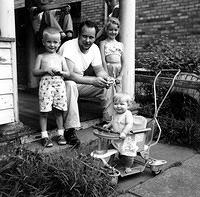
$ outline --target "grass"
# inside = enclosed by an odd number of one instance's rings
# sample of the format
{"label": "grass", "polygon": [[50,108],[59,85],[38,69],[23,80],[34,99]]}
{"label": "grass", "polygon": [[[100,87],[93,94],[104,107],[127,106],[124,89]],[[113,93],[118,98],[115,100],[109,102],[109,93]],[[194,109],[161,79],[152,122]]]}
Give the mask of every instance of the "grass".
{"label": "grass", "polygon": [[29,196],[34,197],[63,197],[67,196],[72,197],[97,197],[116,196],[115,186],[111,185],[110,178],[97,162],[88,154],[93,145],[93,144],[89,145],[82,145],[79,150],[64,149],[54,154],[43,154],[36,152],[32,152],[22,147],[20,148],[15,145],[10,147],[4,148],[0,162],[0,196],[5,197],[25,197]]}

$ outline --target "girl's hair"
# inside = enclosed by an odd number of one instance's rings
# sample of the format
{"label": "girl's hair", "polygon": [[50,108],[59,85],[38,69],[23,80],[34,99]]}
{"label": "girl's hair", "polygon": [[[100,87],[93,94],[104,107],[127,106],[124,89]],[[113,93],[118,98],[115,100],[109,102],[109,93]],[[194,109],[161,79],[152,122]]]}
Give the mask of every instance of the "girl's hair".
{"label": "girl's hair", "polygon": [[130,106],[132,101],[131,97],[127,94],[123,93],[116,93],[113,98],[113,102],[118,102],[122,101],[122,100],[127,102],[128,106]]}
{"label": "girl's hair", "polygon": [[106,24],[105,29],[107,30],[111,24],[114,24],[118,26],[119,29],[120,25],[120,22],[118,18],[114,17],[109,17]]}
{"label": "girl's hair", "polygon": [[60,33],[58,29],[53,27],[48,27],[44,29],[43,34],[43,38],[48,34],[49,35],[53,35],[57,34],[60,35]]}

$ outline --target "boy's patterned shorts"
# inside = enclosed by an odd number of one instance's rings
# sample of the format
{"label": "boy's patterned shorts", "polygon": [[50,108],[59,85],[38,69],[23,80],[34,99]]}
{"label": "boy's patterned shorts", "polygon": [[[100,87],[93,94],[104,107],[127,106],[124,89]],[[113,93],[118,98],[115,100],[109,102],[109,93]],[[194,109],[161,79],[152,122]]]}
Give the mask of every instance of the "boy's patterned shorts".
{"label": "boy's patterned shorts", "polygon": [[52,111],[52,107],[53,107],[62,111],[67,111],[67,100],[65,83],[61,76],[43,76],[40,81],[39,88],[39,100],[40,112],[48,112]]}

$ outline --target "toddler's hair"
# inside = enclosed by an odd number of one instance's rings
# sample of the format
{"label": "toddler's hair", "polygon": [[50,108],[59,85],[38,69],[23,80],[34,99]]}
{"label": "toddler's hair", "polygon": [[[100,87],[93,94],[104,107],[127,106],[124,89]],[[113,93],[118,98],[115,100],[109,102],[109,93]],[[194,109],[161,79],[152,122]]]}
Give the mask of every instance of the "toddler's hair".
{"label": "toddler's hair", "polygon": [[108,19],[105,27],[106,29],[107,30],[110,25],[113,24],[117,25],[119,29],[120,25],[120,22],[118,18],[114,17],[109,17]]}
{"label": "toddler's hair", "polygon": [[132,101],[131,97],[127,94],[125,93],[116,93],[113,98],[113,102],[119,102],[123,100],[125,100],[127,102],[128,106],[130,106]]}
{"label": "toddler's hair", "polygon": [[46,27],[43,31],[43,38],[47,35],[52,35],[59,34],[60,36],[60,33],[58,29],[53,27]]}

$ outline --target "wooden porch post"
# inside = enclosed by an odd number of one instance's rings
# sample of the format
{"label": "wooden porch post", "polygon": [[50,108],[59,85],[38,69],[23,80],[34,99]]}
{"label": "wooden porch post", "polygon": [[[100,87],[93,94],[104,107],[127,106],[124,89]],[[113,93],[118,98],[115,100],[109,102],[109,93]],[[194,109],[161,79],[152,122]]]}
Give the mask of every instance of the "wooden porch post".
{"label": "wooden porch post", "polygon": [[14,10],[14,0],[0,0],[0,26],[1,34],[0,36],[4,37],[15,38],[15,27]]}
{"label": "wooden porch post", "polygon": [[[1,84],[0,91],[1,100],[0,105],[1,105],[0,110],[3,114],[2,116],[5,120],[6,121],[2,123],[9,123],[14,121],[17,122],[19,121],[18,102],[18,94],[17,77],[16,54],[15,30],[14,0],[0,0],[0,29],[1,33],[0,36],[1,40],[0,45],[0,54],[2,57],[4,61],[0,61],[1,67],[0,65],[0,70],[1,74],[0,79]],[[7,98],[8,99],[3,99],[3,98]]]}
{"label": "wooden porch post", "polygon": [[121,28],[120,33],[122,41],[124,45],[124,55],[125,59],[124,64],[126,66],[125,73],[123,79],[123,92],[128,93],[134,100],[135,96],[135,15],[136,11],[135,0],[120,0],[120,14]]}

